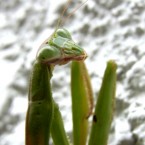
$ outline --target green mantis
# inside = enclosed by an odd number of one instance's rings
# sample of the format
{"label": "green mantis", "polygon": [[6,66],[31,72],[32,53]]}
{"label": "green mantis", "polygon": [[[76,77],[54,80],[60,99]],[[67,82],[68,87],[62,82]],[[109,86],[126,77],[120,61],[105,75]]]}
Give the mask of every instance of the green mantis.
{"label": "green mantis", "polygon": [[[74,42],[70,33],[66,29],[62,28],[60,29],[56,29],[54,33],[48,39],[43,42],[38,51],[36,58],[34,62],[30,80],[29,88],[28,105],[28,109],[26,117],[26,145],[48,145],[49,143],[50,133],[55,145],[69,145],[64,129],[63,124],[59,110],[58,106],[53,99],[51,91],[51,85],[50,81],[52,77],[53,68],[57,65],[63,65],[71,61],[79,61],[79,63],[75,62],[72,65],[71,78],[72,76],[72,83],[71,81],[73,115],[74,133],[74,145],[85,145],[87,141],[88,126],[88,117],[92,112],[93,106],[92,99],[92,95],[93,95],[89,78],[85,65],[83,62],[86,59],[87,55],[84,49]],[[100,94],[99,108],[104,102],[104,104],[108,109],[110,111],[106,112],[106,108],[101,111],[101,115],[97,106],[96,106],[93,123],[92,127],[96,128],[91,130],[91,134],[89,142],[89,145],[96,145],[96,130],[100,130],[100,124],[98,124],[97,119],[104,118],[104,114],[106,113],[108,117],[104,121],[107,126],[105,129],[101,126],[103,129],[102,133],[98,138],[98,140],[104,141],[101,145],[106,145],[107,135],[109,131],[111,117],[112,113],[112,109],[109,109],[113,106],[112,99],[115,95],[115,78],[116,65],[112,60],[108,64],[109,73],[105,74],[105,82],[109,81],[112,85],[109,84],[108,87],[103,87],[101,88],[105,88],[105,94],[103,89]],[[101,98],[104,96],[109,98],[106,99],[109,103],[108,107],[105,100]],[[89,97],[91,101],[87,101]],[[104,86],[107,84],[103,83]]]}
{"label": "green mantis", "polygon": [[40,46],[41,48],[38,53],[36,59],[34,63],[31,77],[30,81],[29,92],[29,103],[26,120],[26,145],[47,145],[49,141],[50,131],[53,118],[54,109],[54,105],[51,92],[50,80],[52,76],[52,70],[55,65],[60,65],[65,64],[70,61],[73,60],[81,61],[85,59],[87,56],[84,50],[72,40],[70,33],[65,29],[58,29],[50,38],[50,39],[46,41]]}
{"label": "green mantis", "polygon": [[[35,60],[30,80],[28,101],[29,101],[27,114],[26,117],[26,145],[48,145],[49,141],[51,127],[51,125],[53,129],[56,126],[52,125],[53,117],[55,117],[54,110],[56,110],[57,106],[54,102],[52,97],[50,81],[52,74],[53,67],[56,65],[62,65],[67,63],[72,60],[75,60],[80,61],[84,60],[87,56],[84,50],[72,40],[72,38],[69,32],[65,29],[56,29],[49,39],[45,40],[40,47]],[[53,133],[52,131],[52,135],[53,137]],[[55,119],[54,122],[55,124]]]}

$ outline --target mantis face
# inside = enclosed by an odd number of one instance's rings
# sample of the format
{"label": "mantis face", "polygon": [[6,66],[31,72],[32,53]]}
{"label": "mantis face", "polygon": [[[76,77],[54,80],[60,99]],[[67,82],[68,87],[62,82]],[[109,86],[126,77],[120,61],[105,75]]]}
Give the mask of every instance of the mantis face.
{"label": "mantis face", "polygon": [[79,61],[86,59],[87,55],[85,51],[78,45],[73,41],[69,32],[65,29],[58,29],[51,37],[50,39],[45,41],[40,47],[40,49],[37,56],[37,59],[43,63],[51,64],[56,65],[56,64],[60,65],[65,64],[70,61],[74,60]]}

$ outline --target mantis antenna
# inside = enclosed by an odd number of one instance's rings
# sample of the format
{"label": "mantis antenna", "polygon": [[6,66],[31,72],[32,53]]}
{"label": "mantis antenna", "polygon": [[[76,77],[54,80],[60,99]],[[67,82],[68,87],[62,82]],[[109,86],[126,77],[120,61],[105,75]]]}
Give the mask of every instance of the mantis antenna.
{"label": "mantis antenna", "polygon": [[[66,22],[73,14],[85,4],[88,0],[85,1],[81,4],[76,7],[64,20],[62,24],[64,24],[64,22]],[[63,16],[63,15],[62,14],[62,16]],[[61,23],[60,24],[61,26]]]}
{"label": "mantis antenna", "polygon": [[67,9],[70,4],[72,0],[68,0],[68,1],[63,10],[59,19],[58,20],[57,25],[55,31],[67,21],[73,14],[85,4],[88,0],[84,1],[83,3],[79,5],[66,17],[62,23],[62,18]]}
{"label": "mantis antenna", "polygon": [[52,39],[50,38],[53,37],[53,36],[59,27],[64,24],[65,21],[66,22],[75,12],[85,4],[88,0],[84,1],[83,3],[79,5],[65,18],[63,22],[62,22],[62,18],[67,9],[72,1],[73,0],[68,0],[63,10],[59,19],[58,20],[54,33],[52,33],[52,35],[44,41],[38,49],[37,53],[36,54],[36,58],[38,54],[38,52],[41,48],[42,45],[48,42],[48,39]]}
{"label": "mantis antenna", "polygon": [[68,0],[67,3],[64,8],[59,19],[58,20],[57,25],[54,32],[58,29],[61,24],[62,20],[62,18],[67,9],[71,2],[71,0]]}

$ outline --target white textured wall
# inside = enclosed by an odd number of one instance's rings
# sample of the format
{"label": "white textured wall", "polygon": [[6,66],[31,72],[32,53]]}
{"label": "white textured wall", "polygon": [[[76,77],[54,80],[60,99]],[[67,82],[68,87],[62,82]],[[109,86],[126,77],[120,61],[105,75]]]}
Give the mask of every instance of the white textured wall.
{"label": "white textured wall", "polygon": [[[65,22],[64,27],[68,29],[72,34],[73,38],[85,48],[88,54],[86,62],[91,77],[95,98],[98,92],[107,60],[112,59],[116,60],[118,67],[117,93],[116,100],[116,112],[112,126],[111,133],[109,141],[109,145],[145,145],[145,61],[145,0],[89,0],[81,9],[77,10],[73,16]],[[60,16],[60,14],[66,1],[62,0],[34,0],[0,0],[0,145],[24,145],[24,123],[27,106],[28,83],[30,72],[32,68],[32,62],[34,61],[38,47],[53,31],[56,25],[57,20]],[[53,93],[56,100],[59,104],[62,110],[62,114],[66,122],[65,126],[67,131],[71,132],[71,119],[70,108],[71,104],[69,88],[70,74],[69,63],[68,65],[56,67],[54,72],[53,83]],[[67,12],[68,13],[80,3],[78,1],[74,1],[70,6]]]}

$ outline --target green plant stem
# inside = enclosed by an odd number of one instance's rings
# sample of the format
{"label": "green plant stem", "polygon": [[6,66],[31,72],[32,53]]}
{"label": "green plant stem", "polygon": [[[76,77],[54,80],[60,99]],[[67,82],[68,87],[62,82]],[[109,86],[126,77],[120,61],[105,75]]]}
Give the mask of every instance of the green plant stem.
{"label": "green plant stem", "polygon": [[95,109],[95,112],[93,118],[91,132],[89,141],[89,145],[107,145],[108,136],[111,124],[113,114],[114,106],[114,102],[116,86],[116,70],[117,66],[114,61],[108,61],[106,70],[105,71],[101,88],[99,94],[97,102]]}

